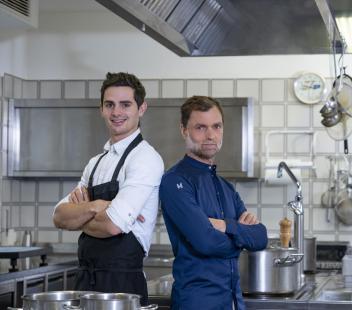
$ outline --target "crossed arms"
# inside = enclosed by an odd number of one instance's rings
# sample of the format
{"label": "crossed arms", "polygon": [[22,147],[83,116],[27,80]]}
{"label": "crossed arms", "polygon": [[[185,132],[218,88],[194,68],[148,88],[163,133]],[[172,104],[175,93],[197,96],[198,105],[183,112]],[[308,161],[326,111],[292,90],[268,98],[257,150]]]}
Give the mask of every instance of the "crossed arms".
{"label": "crossed arms", "polygon": [[57,206],[54,212],[53,220],[56,227],[69,230],[81,230],[89,235],[100,238],[108,237],[119,234],[122,232],[120,228],[113,223],[107,215],[106,210],[109,206],[111,202],[109,201],[98,199],[99,200],[90,201],[87,191],[85,187],[84,187],[74,189],[69,195],[68,202],[63,202]]}
{"label": "crossed arms", "polygon": [[[185,239],[194,250],[203,255],[222,258],[226,258],[237,257],[242,248],[249,250],[260,250],[265,248],[267,243],[267,235],[266,228],[256,218],[253,214],[247,212],[237,193],[233,192],[233,204],[239,217],[237,218],[221,219],[209,218],[201,208],[194,192],[194,186],[185,178],[176,174],[169,174],[163,177],[160,189],[160,194],[161,204],[166,223],[170,223],[171,231],[178,235],[182,235],[181,240]],[[183,183],[182,190],[175,190],[175,184]]]}

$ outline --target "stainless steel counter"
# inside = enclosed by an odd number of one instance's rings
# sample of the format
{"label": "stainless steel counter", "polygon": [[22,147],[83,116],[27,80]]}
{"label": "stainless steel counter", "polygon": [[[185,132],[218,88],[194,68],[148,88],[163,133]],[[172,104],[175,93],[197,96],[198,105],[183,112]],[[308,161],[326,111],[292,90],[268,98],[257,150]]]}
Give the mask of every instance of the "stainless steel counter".
{"label": "stainless steel counter", "polygon": [[[343,301],[339,300],[340,296],[326,294],[326,292],[336,291],[341,292],[341,290],[346,293],[341,297],[346,298],[352,298],[352,290],[343,288],[342,275],[335,272],[322,272],[317,274],[305,275],[304,284],[301,289],[294,294],[289,296],[244,296],[245,303],[248,310],[273,309],[319,310],[330,309],[333,305],[334,309],[352,309],[352,299]],[[171,305],[170,299],[173,280],[172,274],[168,274],[157,279],[148,281],[148,291],[150,298],[153,303],[158,303],[162,305]]]}

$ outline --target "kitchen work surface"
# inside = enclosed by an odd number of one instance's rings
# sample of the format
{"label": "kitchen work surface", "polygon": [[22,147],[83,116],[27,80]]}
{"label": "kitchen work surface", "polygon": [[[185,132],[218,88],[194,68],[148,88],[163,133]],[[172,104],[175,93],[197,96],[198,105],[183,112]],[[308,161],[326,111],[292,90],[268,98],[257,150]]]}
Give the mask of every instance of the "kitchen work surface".
{"label": "kitchen work surface", "polygon": [[11,268],[8,270],[11,272],[18,271],[17,264],[17,259],[22,258],[24,258],[36,256],[40,256],[42,261],[39,266],[47,266],[46,259],[47,254],[51,253],[51,249],[50,248],[42,247],[32,247],[10,246],[0,246],[0,259],[10,259],[11,261]]}
{"label": "kitchen work surface", "polygon": [[[315,274],[309,274],[305,275],[304,284],[297,292],[289,296],[267,295],[243,295],[247,310],[276,309],[315,310],[336,309],[336,310],[345,309],[352,309],[352,290],[348,288],[344,288],[342,284],[342,275],[335,271],[323,272]],[[171,293],[173,278],[170,274],[148,282],[149,301],[165,307],[171,305]]]}

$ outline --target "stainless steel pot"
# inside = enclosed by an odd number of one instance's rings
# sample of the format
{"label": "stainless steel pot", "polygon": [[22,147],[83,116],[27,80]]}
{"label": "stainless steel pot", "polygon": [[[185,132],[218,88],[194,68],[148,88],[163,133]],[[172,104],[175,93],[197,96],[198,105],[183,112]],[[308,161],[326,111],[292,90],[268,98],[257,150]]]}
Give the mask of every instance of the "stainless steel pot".
{"label": "stainless steel pot", "polygon": [[143,307],[140,306],[140,300],[141,296],[133,294],[121,293],[93,293],[80,296],[80,307],[66,306],[65,307],[66,310],[80,309],[83,310],[134,310],[145,309],[153,310],[158,309],[158,305],[151,305]]}
{"label": "stainless steel pot", "polygon": [[349,181],[347,189],[340,191],[338,195],[337,202],[335,209],[336,214],[341,222],[346,225],[352,225],[352,186],[351,177],[349,177]]}
{"label": "stainless steel pot", "polygon": [[268,248],[264,250],[255,252],[251,252],[244,250],[242,252],[239,259],[240,283],[243,293],[248,294],[260,294],[287,295],[296,291],[299,285],[298,280],[298,264],[303,258],[303,254],[297,252],[297,248]]}
{"label": "stainless steel pot", "polygon": [[316,251],[317,253],[316,246],[316,238],[314,237],[305,237],[304,240],[304,264],[303,262],[304,269],[303,267],[304,272],[311,273],[315,273],[316,271]]}
{"label": "stainless steel pot", "polygon": [[46,292],[25,295],[22,297],[23,301],[23,310],[64,310],[66,306],[78,306],[80,303],[80,297],[84,294],[93,293],[86,291],[54,291],[50,292]]}

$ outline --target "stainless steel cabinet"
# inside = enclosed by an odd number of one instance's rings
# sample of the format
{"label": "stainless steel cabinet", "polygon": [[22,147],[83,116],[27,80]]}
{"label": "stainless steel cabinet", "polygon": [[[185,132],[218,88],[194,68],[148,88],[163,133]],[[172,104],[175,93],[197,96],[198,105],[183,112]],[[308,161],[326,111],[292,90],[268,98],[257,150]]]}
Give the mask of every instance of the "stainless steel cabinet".
{"label": "stainless steel cabinet", "polygon": [[[14,177],[79,177],[90,157],[102,152],[104,143],[108,140],[107,130],[99,112],[99,100],[85,99],[63,100],[45,99],[17,99],[9,101],[7,113],[4,119],[8,122],[8,140],[3,141],[3,149],[8,149],[7,158],[7,175]],[[251,98],[218,98],[224,108],[225,130],[223,147],[217,158],[218,166],[218,171],[222,176],[230,178],[245,178],[254,176],[253,157],[253,106]],[[141,121],[141,126],[144,138],[150,142],[163,157],[167,169],[184,155],[184,144],[179,130],[180,116],[180,107],[185,99],[180,97],[171,99],[148,99],[148,109]]]}

